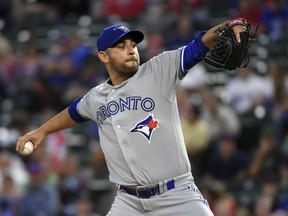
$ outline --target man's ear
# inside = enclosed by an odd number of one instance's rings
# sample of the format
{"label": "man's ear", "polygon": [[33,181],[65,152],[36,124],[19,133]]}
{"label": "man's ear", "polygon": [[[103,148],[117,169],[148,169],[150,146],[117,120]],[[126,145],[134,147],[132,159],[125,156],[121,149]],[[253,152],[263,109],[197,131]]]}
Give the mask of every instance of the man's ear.
{"label": "man's ear", "polygon": [[108,63],[109,61],[109,59],[105,51],[99,51],[98,54],[99,59],[104,63]]}

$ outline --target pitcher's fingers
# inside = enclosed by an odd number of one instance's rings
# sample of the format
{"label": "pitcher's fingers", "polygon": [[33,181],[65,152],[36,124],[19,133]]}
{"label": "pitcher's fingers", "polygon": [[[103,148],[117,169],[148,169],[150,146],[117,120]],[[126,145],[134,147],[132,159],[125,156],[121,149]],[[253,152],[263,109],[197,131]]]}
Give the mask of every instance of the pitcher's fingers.
{"label": "pitcher's fingers", "polygon": [[240,34],[242,32],[247,31],[246,27],[241,25],[237,25],[239,26],[234,26],[233,31],[237,42],[240,43],[241,43],[241,39]]}
{"label": "pitcher's fingers", "polygon": [[237,42],[237,43],[241,43],[241,41],[240,32],[236,29],[234,27],[233,31],[235,36],[235,38]]}
{"label": "pitcher's fingers", "polygon": [[21,142],[22,138],[23,137],[19,137],[16,144],[16,151],[18,151],[19,152],[22,146],[21,147],[22,140]]}
{"label": "pitcher's fingers", "polygon": [[28,140],[26,137],[22,136],[18,138],[16,145],[16,151],[18,151],[18,152],[24,148],[24,145]]}

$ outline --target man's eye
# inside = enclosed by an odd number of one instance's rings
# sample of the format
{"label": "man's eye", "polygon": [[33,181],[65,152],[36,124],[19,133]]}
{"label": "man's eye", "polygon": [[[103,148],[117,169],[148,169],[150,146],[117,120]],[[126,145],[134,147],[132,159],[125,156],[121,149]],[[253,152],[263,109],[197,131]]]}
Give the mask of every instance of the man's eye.
{"label": "man's eye", "polygon": [[125,48],[123,47],[125,46],[121,44],[120,43],[117,47],[121,49]]}

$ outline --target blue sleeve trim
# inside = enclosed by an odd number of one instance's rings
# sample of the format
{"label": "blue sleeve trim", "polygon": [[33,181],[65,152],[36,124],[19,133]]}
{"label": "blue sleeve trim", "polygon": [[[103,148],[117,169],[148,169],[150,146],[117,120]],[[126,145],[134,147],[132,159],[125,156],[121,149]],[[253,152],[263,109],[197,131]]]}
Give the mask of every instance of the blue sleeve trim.
{"label": "blue sleeve trim", "polygon": [[79,99],[76,99],[69,105],[68,110],[69,114],[74,121],[78,123],[80,123],[88,121],[90,119],[87,119],[81,116],[78,111],[77,108],[76,109],[78,103],[81,99],[82,98],[77,98]]}
{"label": "blue sleeve trim", "polygon": [[187,73],[188,70],[196,64],[202,60],[205,55],[209,50],[203,43],[202,40],[202,36],[208,31],[203,31],[191,42],[185,47],[181,50],[180,57],[180,63],[181,69],[183,73]]}

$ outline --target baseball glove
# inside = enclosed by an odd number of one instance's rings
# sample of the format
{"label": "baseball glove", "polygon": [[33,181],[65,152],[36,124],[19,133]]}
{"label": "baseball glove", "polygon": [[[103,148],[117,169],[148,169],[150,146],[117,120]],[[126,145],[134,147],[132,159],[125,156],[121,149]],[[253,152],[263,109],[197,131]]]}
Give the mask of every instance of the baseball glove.
{"label": "baseball glove", "polygon": [[[250,32],[251,28],[249,23],[245,19],[241,18],[237,18],[227,22],[225,28],[222,30],[218,29],[218,37],[214,45],[206,54],[203,59],[207,63],[215,67],[221,68],[229,70],[233,70],[239,67],[243,67],[247,66],[249,60],[248,51],[250,44],[250,39],[256,34],[252,35]],[[244,28],[246,30],[240,33],[241,42],[239,44],[236,40],[235,36],[233,32],[232,27],[238,25],[242,25]]]}

